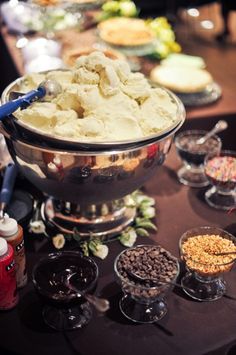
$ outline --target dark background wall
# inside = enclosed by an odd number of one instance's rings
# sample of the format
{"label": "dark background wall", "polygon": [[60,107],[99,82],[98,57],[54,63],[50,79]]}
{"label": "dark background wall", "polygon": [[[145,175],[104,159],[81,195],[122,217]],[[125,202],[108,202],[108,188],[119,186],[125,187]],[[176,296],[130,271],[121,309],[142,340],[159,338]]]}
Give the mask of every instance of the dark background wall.
{"label": "dark background wall", "polygon": [[0,36],[0,95],[6,86],[11,82],[16,79],[19,75],[15,67],[9,54],[4,41],[1,35]]}
{"label": "dark background wall", "polygon": [[[167,1],[161,0],[133,0],[136,4],[141,10],[141,16],[145,16],[147,15],[151,16],[156,15],[165,15],[169,13],[173,13],[174,14],[179,7],[196,7],[207,4],[212,3],[217,1],[215,0],[165,0]],[[236,0],[229,0],[233,3]]]}

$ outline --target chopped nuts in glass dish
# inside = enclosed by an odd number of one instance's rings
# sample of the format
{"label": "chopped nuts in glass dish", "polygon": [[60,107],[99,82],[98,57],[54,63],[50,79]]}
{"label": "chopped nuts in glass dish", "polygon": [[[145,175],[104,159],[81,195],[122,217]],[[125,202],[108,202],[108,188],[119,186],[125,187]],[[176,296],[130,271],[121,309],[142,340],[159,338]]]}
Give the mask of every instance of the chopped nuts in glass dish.
{"label": "chopped nuts in glass dish", "polygon": [[[185,292],[187,294],[193,299],[201,301],[213,301],[222,297],[226,292],[226,284],[223,278],[223,274],[231,270],[234,264],[236,257],[236,238],[226,231],[216,227],[209,227],[205,226],[193,228],[185,232],[180,239],[179,245],[181,258],[185,265],[186,270],[186,274],[182,277],[181,282]],[[219,254],[232,252],[232,255],[219,255]]]}

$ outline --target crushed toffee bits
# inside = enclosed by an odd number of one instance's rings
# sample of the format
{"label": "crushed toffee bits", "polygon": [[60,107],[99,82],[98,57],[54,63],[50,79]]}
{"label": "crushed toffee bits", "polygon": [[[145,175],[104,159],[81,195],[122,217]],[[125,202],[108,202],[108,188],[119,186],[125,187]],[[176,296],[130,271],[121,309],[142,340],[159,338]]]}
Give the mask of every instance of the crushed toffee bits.
{"label": "crushed toffee bits", "polygon": [[236,252],[236,246],[232,240],[222,237],[219,235],[196,235],[198,236],[193,236],[184,241],[182,245],[182,251],[186,264],[188,268],[197,272],[203,275],[210,276],[218,273],[225,272],[230,270],[233,264],[235,258],[235,254],[229,255],[215,255],[219,253],[232,252]]}

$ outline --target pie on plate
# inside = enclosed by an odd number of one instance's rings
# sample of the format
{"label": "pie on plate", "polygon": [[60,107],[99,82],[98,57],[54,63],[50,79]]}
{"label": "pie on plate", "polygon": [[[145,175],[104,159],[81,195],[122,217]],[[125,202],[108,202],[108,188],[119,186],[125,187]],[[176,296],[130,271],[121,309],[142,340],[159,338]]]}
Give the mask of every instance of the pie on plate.
{"label": "pie on plate", "polygon": [[102,22],[98,25],[99,34],[102,40],[110,44],[118,46],[140,46],[144,45],[149,44],[155,39],[155,35],[151,29],[147,25],[144,20],[140,19],[129,18],[117,17],[119,18],[114,18],[106,20]]}
{"label": "pie on plate", "polygon": [[151,81],[159,84],[177,93],[184,93],[188,94],[193,93],[197,93],[205,90],[208,85],[213,83],[213,79],[211,75],[207,70],[195,68],[178,66],[174,67],[164,66],[161,65],[156,67],[151,71],[150,76]]}

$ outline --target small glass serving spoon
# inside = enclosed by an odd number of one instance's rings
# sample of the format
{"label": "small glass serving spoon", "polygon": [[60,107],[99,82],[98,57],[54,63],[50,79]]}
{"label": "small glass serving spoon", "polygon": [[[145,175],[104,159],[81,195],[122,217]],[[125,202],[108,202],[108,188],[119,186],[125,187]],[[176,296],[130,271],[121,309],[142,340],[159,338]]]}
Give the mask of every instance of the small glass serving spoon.
{"label": "small glass serving spoon", "polygon": [[219,132],[224,130],[228,127],[228,123],[224,120],[219,120],[213,128],[207,134],[200,138],[196,141],[196,144],[200,144],[200,145],[205,143],[210,137]]}

